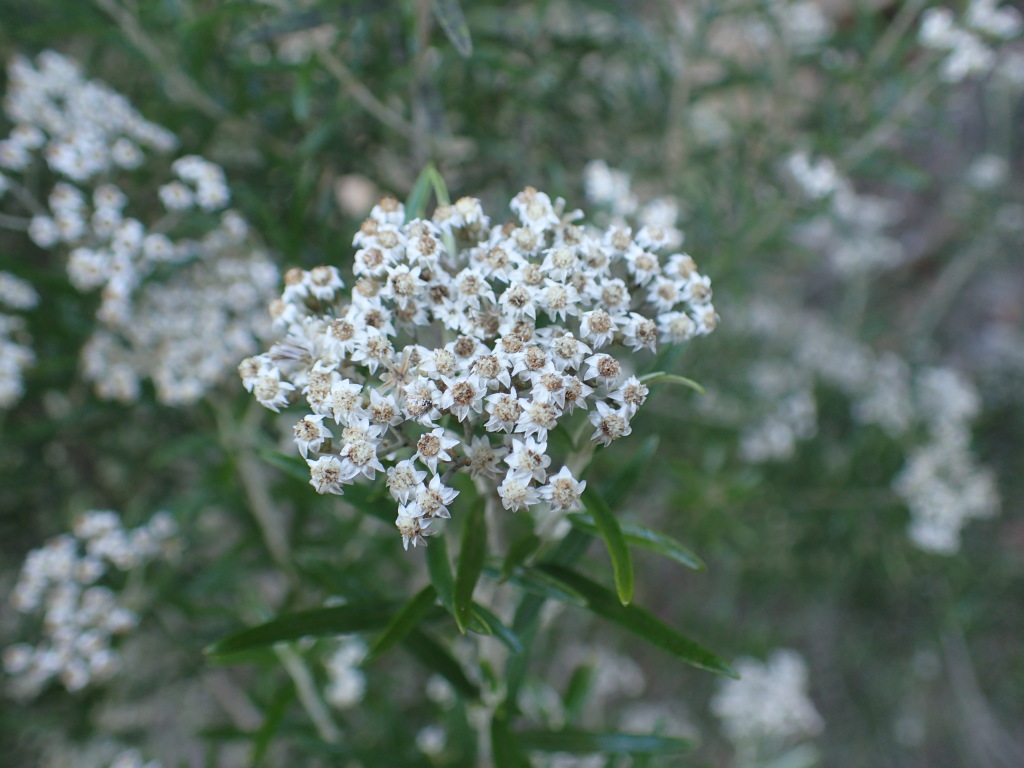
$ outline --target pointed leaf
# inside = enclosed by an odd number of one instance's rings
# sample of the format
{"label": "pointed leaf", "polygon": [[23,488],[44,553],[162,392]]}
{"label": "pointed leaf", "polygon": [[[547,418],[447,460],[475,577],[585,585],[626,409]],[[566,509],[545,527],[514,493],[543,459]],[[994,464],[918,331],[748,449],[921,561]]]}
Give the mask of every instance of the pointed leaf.
{"label": "pointed leaf", "polygon": [[576,572],[558,565],[547,563],[537,566],[541,570],[579,592],[587,599],[587,608],[603,618],[619,625],[655,646],[660,648],[686,663],[709,671],[733,677],[738,676],[731,666],[710,651],[678,632],[644,609],[632,605],[626,606],[621,605],[614,594],[599,584]]}
{"label": "pointed leaf", "polygon": [[631,602],[634,588],[634,580],[631,556],[616,517],[600,495],[588,489],[584,492],[582,501],[593,517],[595,524],[606,544],[612,563],[617,594],[621,603],[626,606]]}
{"label": "pointed leaf", "polygon": [[431,580],[440,601],[454,616],[453,598],[454,590],[454,583],[447,548],[447,539],[443,536],[433,536],[426,549],[426,559]]}
{"label": "pointed leaf", "polygon": [[649,469],[650,464],[659,444],[659,439],[657,435],[651,435],[642,441],[631,457],[622,467],[602,490],[602,495],[610,508],[615,509],[620,507],[639,480],[645,470]]}
{"label": "pointed leaf", "polygon": [[525,536],[518,539],[511,544],[502,565],[499,581],[506,581],[511,576],[518,566],[522,565],[540,547],[542,540],[534,533],[530,532]]}
{"label": "pointed leaf", "polygon": [[495,768],[530,768],[531,763],[521,748],[515,737],[510,733],[506,716],[503,709],[499,709],[493,716],[491,724],[491,750],[494,762]]}
{"label": "pointed leaf", "polygon": [[474,615],[491,630],[492,634],[500,640],[514,654],[522,653],[523,645],[518,636],[509,628],[491,611],[478,603],[474,603],[472,610]]}
{"label": "pointed leaf", "polygon": [[[586,607],[586,600],[582,595],[544,573],[533,568],[521,567],[506,581],[533,595],[544,598],[553,599],[582,607]],[[490,568],[485,568],[484,573],[492,578],[499,579],[500,575],[497,570]]]}
{"label": "pointed leaf", "polygon": [[421,171],[405,203],[406,223],[417,218],[421,218],[425,215],[428,199],[432,186],[432,178],[433,164],[429,162]]}
{"label": "pointed leaf", "polygon": [[258,455],[261,460],[279,469],[286,474],[293,478],[308,484],[310,478],[310,471],[308,465],[300,457],[288,455],[276,452],[266,451],[259,451]]}
{"label": "pointed leaf", "polygon": [[548,752],[562,752],[574,754],[606,753],[631,754],[673,754],[688,751],[692,746],[688,740],[652,735],[611,732],[590,732],[568,729],[561,731],[527,731],[514,733],[514,739],[526,749]]}
{"label": "pointed leaf", "polygon": [[[639,546],[667,557],[692,570],[704,570],[706,566],[700,558],[688,548],[671,537],[645,527],[628,523],[621,523],[620,527],[625,540],[630,545]],[[597,536],[599,530],[593,518],[587,514],[572,514],[568,518],[574,527]]]}
{"label": "pointed leaf", "polygon": [[465,633],[472,615],[473,593],[477,582],[482,571],[487,552],[487,537],[486,522],[483,504],[474,504],[465,520],[454,586],[453,601],[455,618],[461,632]]}
{"label": "pointed leaf", "polygon": [[451,42],[461,56],[468,57],[472,54],[472,43],[465,17],[457,0],[432,0],[431,4],[435,17]]}
{"label": "pointed leaf", "polygon": [[373,630],[386,626],[397,608],[393,603],[375,603],[371,605],[348,605],[317,609],[287,614],[263,624],[236,632],[210,645],[205,651],[210,656],[221,657],[270,645],[279,642],[293,641],[306,636],[328,636]]}
{"label": "pointed leaf", "polygon": [[479,696],[479,689],[468,677],[457,660],[439,643],[433,637],[418,629],[413,629],[403,643],[403,647],[415,658],[425,666],[443,677],[460,693],[465,697],[474,699]]}
{"label": "pointed leaf", "polygon": [[400,642],[417,626],[421,623],[434,605],[436,597],[436,591],[433,585],[427,585],[414,596],[397,612],[384,630],[372,641],[364,658],[362,664],[366,665],[379,657]]}

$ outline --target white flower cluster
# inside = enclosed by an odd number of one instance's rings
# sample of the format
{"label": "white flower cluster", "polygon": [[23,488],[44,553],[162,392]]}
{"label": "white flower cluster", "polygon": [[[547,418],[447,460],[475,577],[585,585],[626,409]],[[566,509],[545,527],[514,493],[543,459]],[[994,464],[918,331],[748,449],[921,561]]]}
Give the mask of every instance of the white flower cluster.
{"label": "white flower cluster", "polygon": [[[980,411],[980,399],[974,386],[953,369],[939,367],[915,369],[894,353],[879,354],[826,325],[817,317],[762,303],[735,312],[737,327],[750,334],[779,345],[780,361],[766,361],[751,368],[751,395],[740,405],[709,397],[708,408],[741,424],[740,456],[751,463],[789,459],[799,442],[811,439],[817,432],[817,408],[813,389],[819,380],[838,390],[852,401],[851,416],[862,425],[876,425],[907,448],[907,464],[893,481],[893,487],[911,510],[910,540],[924,551],[953,555],[959,548],[959,532],[969,520],[997,515],[1000,504],[993,473],[978,464],[970,448],[971,424]],[[751,404],[762,403],[766,411],[758,418],[750,419]]]}
{"label": "white flower cluster", "polygon": [[[35,362],[35,354],[30,346],[23,319],[19,316],[0,312],[0,409],[11,408],[24,394],[23,370]],[[39,297],[30,283],[7,272],[0,272],[0,308],[18,311],[31,309],[38,304]]]}
{"label": "white flower cluster", "polygon": [[50,679],[57,678],[69,692],[80,690],[91,682],[109,679],[119,669],[120,657],[111,644],[113,636],[126,633],[137,624],[138,616],[122,603],[115,591],[101,583],[110,570],[130,571],[169,551],[173,544],[177,526],[168,513],[158,513],[145,525],[131,530],[123,529],[119,515],[110,511],[89,511],[75,521],[72,533],[53,538],[41,548],[29,553],[10,598],[12,606],[21,613],[42,613],[43,641],[36,646],[20,643],[7,647],[3,654],[3,667],[14,678],[12,687],[18,696],[35,696]]}
{"label": "white flower cluster", "polygon": [[[458,492],[445,484],[453,471],[466,470],[477,480],[494,482],[505,509],[525,509],[546,502],[554,512],[579,508],[583,486],[565,465],[553,472],[548,447],[548,434],[577,409],[589,409],[593,443],[606,445],[631,432],[630,421],[647,397],[647,386],[623,371],[623,352],[656,349],[711,332],[717,324],[709,282],[686,253],[659,256],[666,234],[656,227],[587,232],[545,194],[527,187],[510,202],[519,222],[491,227],[478,199],[465,198],[437,209],[432,220],[405,221],[404,206],[392,199],[381,200],[355,237],[354,286],[349,294],[336,267],[288,271],[283,296],[271,309],[286,337],[264,354],[244,360],[238,368],[245,386],[265,406],[276,411],[302,397],[312,411],[295,425],[295,442],[311,469],[311,484],[321,493],[342,494],[344,485],[386,472],[388,489],[399,506],[397,525],[407,546],[421,541],[432,521],[450,516],[448,508]],[[448,429],[460,424],[461,437]]]}
{"label": "white flower cluster", "polygon": [[988,468],[979,467],[971,451],[970,423],[981,407],[974,387],[952,370],[936,368],[923,371],[917,379],[917,400],[928,415],[929,440],[911,452],[905,466],[893,481],[893,487],[907,503],[911,513],[909,537],[921,549],[940,554],[954,554],[960,549],[960,530],[970,519],[989,518],[999,513],[1000,503],[994,475]]}
{"label": "white flower cluster", "polygon": [[797,243],[823,253],[834,270],[841,276],[847,277],[893,267],[901,263],[905,256],[902,243],[885,233],[886,229],[897,222],[902,215],[898,203],[885,198],[857,193],[850,181],[840,174],[831,160],[823,157],[813,161],[806,152],[800,151],[791,154],[784,162],[784,171],[809,200],[828,200],[828,213],[816,217],[797,228],[794,234]]}
{"label": "white flower cluster", "polygon": [[675,249],[683,244],[685,236],[678,226],[680,212],[678,203],[672,197],[661,197],[642,203],[632,190],[632,180],[627,172],[609,167],[605,160],[591,160],[585,167],[583,176],[585,197],[590,203],[605,209],[611,214],[611,225],[624,226],[628,222],[634,222],[641,228],[657,229],[661,232],[659,239],[664,241],[664,248]]}
{"label": "white flower cluster", "polygon": [[366,654],[366,645],[358,636],[339,638],[339,644],[325,664],[329,682],[324,695],[326,702],[340,709],[350,708],[362,701],[366,687],[366,676],[359,666]]}
{"label": "white flower cluster", "polygon": [[[196,155],[182,156],[170,163],[172,179],[154,189],[136,190],[137,181],[126,173],[147,163],[146,149],[167,153],[178,144],[173,134],[141,118],[124,98],[99,82],[86,80],[74,63],[51,50],[40,54],[35,64],[19,56],[10,63],[4,109],[14,128],[0,144],[0,187],[13,210],[6,222],[22,220],[30,238],[40,248],[66,250],[68,279],[78,291],[100,291],[99,326],[85,353],[84,370],[102,396],[129,401],[139,398],[141,379],[153,378],[161,401],[171,404],[191,403],[229,372],[239,357],[255,350],[254,319],[270,299],[277,276],[269,258],[252,245],[248,224],[236,213],[225,209],[232,198],[221,167]],[[47,191],[30,188],[45,163],[53,184]],[[157,211],[149,225],[129,214],[133,207]],[[174,237],[175,231],[206,232],[203,237]],[[182,271],[182,265],[203,264]]]}
{"label": "white flower cluster", "polygon": [[808,696],[808,670],[805,662],[799,654],[790,650],[776,650],[766,663],[750,658],[740,658],[734,665],[741,679],[723,679],[711,703],[711,710],[721,720],[724,733],[734,745],[742,746],[761,741],[784,742],[817,734],[824,728],[824,722]]}
{"label": "white flower cluster", "polygon": [[743,29],[744,37],[757,49],[763,51],[774,47],[778,39],[798,54],[807,54],[818,50],[834,32],[834,25],[822,8],[821,3],[814,0],[767,0],[766,5],[756,4],[757,10],[766,9],[770,16],[770,21],[760,14],[749,17]]}
{"label": "white flower cluster", "polygon": [[942,51],[947,53],[940,66],[940,77],[949,82],[959,82],[969,77],[986,75],[996,67],[998,60],[997,50],[991,44],[1016,38],[1024,29],[1024,18],[1018,10],[1008,6],[997,7],[997,0],[970,0],[962,19],[958,20],[952,10],[945,8],[929,8],[923,14],[918,37],[922,45],[931,49]]}

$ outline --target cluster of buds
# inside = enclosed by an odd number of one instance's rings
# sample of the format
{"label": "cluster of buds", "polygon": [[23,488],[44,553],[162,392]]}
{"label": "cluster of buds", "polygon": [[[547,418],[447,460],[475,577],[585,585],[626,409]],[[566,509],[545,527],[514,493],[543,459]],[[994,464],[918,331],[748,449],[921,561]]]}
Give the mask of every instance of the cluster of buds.
{"label": "cluster of buds", "polygon": [[71,533],[58,536],[28,555],[10,598],[12,606],[21,613],[42,613],[45,638],[38,646],[21,643],[10,646],[3,653],[3,666],[15,679],[15,692],[27,696],[36,695],[51,678],[58,678],[68,691],[77,691],[91,682],[109,679],[120,667],[120,657],[111,645],[113,636],[124,634],[136,626],[139,618],[104,581],[110,570],[130,571],[161,555],[167,555],[174,547],[176,525],[168,513],[158,513],[146,525],[130,530],[123,529],[119,515],[110,511],[92,511],[79,516]]}
{"label": "cluster of buds", "polygon": [[649,394],[644,383],[625,369],[625,356],[709,333],[717,324],[709,282],[686,253],[659,255],[666,247],[666,233],[652,225],[634,232],[624,225],[593,233],[576,224],[581,212],[564,213],[564,202],[527,187],[509,204],[519,222],[491,226],[479,200],[468,198],[438,208],[431,219],[406,220],[405,207],[391,198],[380,201],[355,237],[354,288],[348,293],[337,268],[329,266],[287,272],[283,295],[270,309],[284,337],[266,353],[244,360],[239,369],[245,387],[266,407],[276,411],[302,399],[311,411],[295,425],[295,443],[310,467],[312,484],[319,493],[341,494],[347,484],[386,473],[387,486],[398,505],[397,525],[406,545],[421,543],[433,521],[450,516],[449,506],[458,492],[447,484],[454,471],[466,471],[481,483],[492,483],[504,508],[515,511],[546,503],[556,513],[580,508],[583,485],[566,465],[553,469],[547,438],[574,410],[589,410],[592,443],[606,445],[630,433],[630,422]]}

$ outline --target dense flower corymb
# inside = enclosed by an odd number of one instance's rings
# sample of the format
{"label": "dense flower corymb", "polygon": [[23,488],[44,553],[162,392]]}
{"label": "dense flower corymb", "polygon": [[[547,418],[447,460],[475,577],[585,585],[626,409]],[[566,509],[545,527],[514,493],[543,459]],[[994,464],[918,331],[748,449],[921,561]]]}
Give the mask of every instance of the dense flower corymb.
{"label": "dense flower corymb", "polygon": [[687,254],[659,254],[671,240],[657,227],[648,226],[635,233],[625,225],[594,233],[577,224],[580,212],[564,213],[564,203],[528,187],[509,204],[518,221],[492,227],[479,201],[468,197],[437,209],[432,218],[407,221],[403,204],[387,197],[377,205],[354,238],[353,287],[347,292],[338,269],[329,265],[286,273],[284,294],[270,308],[283,338],[266,353],[245,360],[238,368],[246,388],[265,406],[277,412],[303,397],[311,412],[294,425],[295,442],[310,468],[312,485],[321,493],[341,494],[345,485],[386,472],[388,489],[399,506],[396,523],[407,547],[422,542],[434,520],[448,518],[457,491],[447,485],[453,472],[465,470],[480,482],[488,480],[505,508],[513,511],[547,503],[554,513],[579,509],[585,485],[565,466],[552,466],[548,438],[577,409],[588,410],[595,443],[607,445],[631,432],[630,421],[647,398],[647,386],[626,372],[624,353],[647,351],[709,333],[718,325],[709,282]]}

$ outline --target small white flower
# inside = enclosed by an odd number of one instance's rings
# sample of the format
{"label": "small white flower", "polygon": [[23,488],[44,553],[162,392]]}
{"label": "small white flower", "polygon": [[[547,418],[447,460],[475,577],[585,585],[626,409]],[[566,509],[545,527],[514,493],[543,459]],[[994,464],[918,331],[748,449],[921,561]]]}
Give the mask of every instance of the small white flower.
{"label": "small white flower", "polygon": [[594,442],[608,446],[614,440],[631,434],[631,429],[629,423],[630,413],[625,409],[616,410],[603,401],[597,401],[596,410],[590,414],[589,419],[596,429],[591,438]]}
{"label": "small white flower", "polygon": [[387,485],[393,497],[398,501],[407,505],[414,497],[426,476],[426,471],[416,469],[415,465],[410,458],[399,462],[394,466],[387,469]]}
{"label": "small white flower", "polygon": [[538,489],[531,486],[531,477],[510,469],[503,481],[497,489],[501,501],[504,508],[514,512],[534,505],[542,501]]}
{"label": "small white flower", "polygon": [[572,511],[582,509],[581,496],[586,487],[586,482],[577,481],[567,467],[563,466],[559,472],[548,479],[548,483],[540,488],[539,492],[542,498],[550,502],[552,511]]}
{"label": "small white flower", "polygon": [[415,504],[399,505],[399,513],[396,519],[396,525],[403,540],[403,546],[407,551],[410,544],[415,547],[421,544],[426,545],[426,537],[435,532],[427,530],[433,519],[424,517],[422,512]]}
{"label": "small white flower", "polygon": [[440,475],[434,475],[428,485],[419,487],[416,498],[416,503],[425,518],[450,518],[448,507],[460,492],[442,484]]}
{"label": "small white flower", "polygon": [[631,376],[616,390],[609,395],[609,398],[618,402],[622,407],[625,412],[628,412],[631,418],[644,403],[649,393],[648,387],[642,383],[635,376]]}
{"label": "small white flower", "polygon": [[281,371],[276,368],[268,368],[260,373],[253,387],[252,392],[260,404],[269,409],[279,413],[281,406],[287,406],[289,399],[289,393],[296,389],[295,385],[281,379]]}
{"label": "small white flower", "polygon": [[321,494],[328,494],[343,495],[342,485],[350,484],[355,475],[351,471],[346,469],[342,462],[337,456],[327,455],[314,460],[307,459],[307,464],[310,469],[311,477],[310,484]]}
{"label": "small white flower", "polygon": [[546,476],[546,470],[551,462],[551,457],[547,455],[547,443],[528,437],[524,440],[513,439],[512,450],[504,461],[511,469],[526,476],[542,482]]}
{"label": "small white flower", "polygon": [[450,462],[452,458],[448,451],[459,444],[459,440],[447,436],[443,428],[439,427],[427,433],[421,435],[416,444],[417,449],[414,458],[418,458],[433,474],[437,474],[437,465],[439,461]]}
{"label": "small white flower", "polygon": [[324,439],[331,438],[332,434],[323,424],[324,415],[306,415],[294,427],[294,436],[295,442],[302,457],[306,460],[308,451],[318,452]]}

